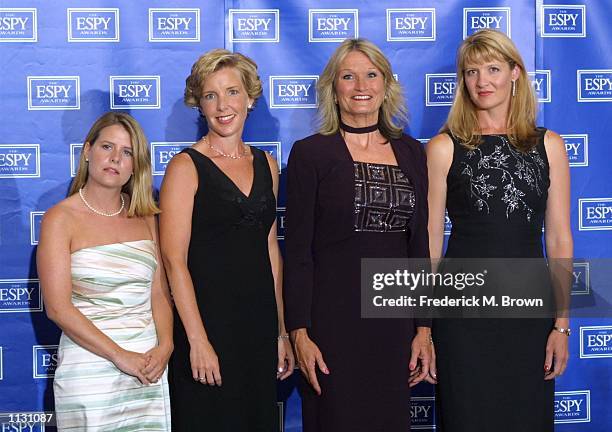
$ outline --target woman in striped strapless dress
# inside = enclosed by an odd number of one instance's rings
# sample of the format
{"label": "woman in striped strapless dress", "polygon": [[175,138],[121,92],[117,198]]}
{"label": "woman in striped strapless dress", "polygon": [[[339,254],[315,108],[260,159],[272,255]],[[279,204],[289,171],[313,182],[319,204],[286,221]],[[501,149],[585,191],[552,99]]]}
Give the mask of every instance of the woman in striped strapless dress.
{"label": "woman in striped strapless dress", "polygon": [[170,413],[166,367],[172,348],[172,306],[159,254],[156,225],[154,215],[159,212],[151,196],[151,179],[150,158],[146,139],[138,123],[127,114],[110,112],[100,117],[92,127],[85,141],[77,174],[72,185],[69,197],[47,211],[43,220],[37,256],[37,264],[47,315],[63,330],[58,349],[59,358],[54,381],[55,407],[59,431],[170,431]]}

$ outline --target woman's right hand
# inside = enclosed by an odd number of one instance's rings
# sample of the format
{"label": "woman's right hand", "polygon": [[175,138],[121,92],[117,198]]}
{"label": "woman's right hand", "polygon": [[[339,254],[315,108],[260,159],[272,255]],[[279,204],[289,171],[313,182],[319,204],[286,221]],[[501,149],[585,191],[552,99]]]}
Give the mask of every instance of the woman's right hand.
{"label": "woman's right hand", "polygon": [[203,384],[222,386],[222,382],[218,358],[213,347],[208,340],[191,342],[190,355],[190,360],[193,379]]}
{"label": "woman's right hand", "polygon": [[120,349],[113,359],[113,362],[118,369],[127,374],[138,378],[142,384],[148,385],[152,383],[145,377],[144,371],[150,361],[150,357],[146,354]]}
{"label": "woman's right hand", "polygon": [[317,394],[321,396],[321,389],[317,379],[315,366],[318,366],[319,370],[326,375],[330,373],[325,363],[321,352],[318,347],[309,337],[305,328],[301,328],[290,332],[294,345],[297,363],[301,371],[304,375]]}

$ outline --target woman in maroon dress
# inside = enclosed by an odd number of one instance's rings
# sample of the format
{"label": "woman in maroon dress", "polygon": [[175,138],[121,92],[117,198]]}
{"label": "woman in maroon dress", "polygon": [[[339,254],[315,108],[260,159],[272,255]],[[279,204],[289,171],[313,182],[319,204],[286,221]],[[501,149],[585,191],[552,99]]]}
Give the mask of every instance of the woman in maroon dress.
{"label": "woman in maroon dress", "polygon": [[319,133],[295,143],[288,161],[286,256],[284,287],[287,328],[291,333],[299,366],[307,382],[302,387],[304,432],[406,432],[410,425],[410,387],[428,377],[431,358],[430,329],[428,320],[362,319],[360,312],[360,280],[361,258],[412,257],[428,257],[427,211],[427,175],[425,155],[420,143],[402,132],[405,109],[401,87],[393,76],[388,60],[375,45],[362,39],[344,41],[332,56],[319,80],[320,122]]}

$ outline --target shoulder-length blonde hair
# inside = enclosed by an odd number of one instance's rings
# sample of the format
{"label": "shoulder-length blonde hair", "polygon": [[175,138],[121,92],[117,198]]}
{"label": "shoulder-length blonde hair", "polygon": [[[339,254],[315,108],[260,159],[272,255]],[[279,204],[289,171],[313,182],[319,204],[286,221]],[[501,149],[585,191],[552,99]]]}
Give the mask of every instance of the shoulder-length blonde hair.
{"label": "shoulder-length blonde hair", "polygon": [[[122,186],[122,191],[130,196],[130,204],[128,210],[128,217],[141,217],[153,215],[161,212],[152,198],[152,178],[150,153],[146,137],[139,123],[131,116],[122,112],[107,112],[96,120],[87,135],[84,142],[91,146],[95,144],[102,130],[108,126],[119,125],[124,128],[130,137],[133,155],[133,174],[126,184]],[[85,152],[81,152],[78,169],[68,195],[76,194],[88,182],[88,163],[85,156]]]}
{"label": "shoulder-length blonde hair", "polygon": [[468,148],[474,148],[481,143],[481,130],[479,125],[475,106],[470,97],[465,83],[464,72],[467,65],[478,64],[495,60],[506,62],[512,70],[517,65],[519,69],[519,77],[515,83],[515,94],[511,99],[507,122],[508,137],[513,146],[522,151],[528,151],[536,144],[537,136],[535,120],[537,105],[531,82],[527,74],[523,60],[513,42],[504,34],[498,31],[485,29],[477,32],[466,38],[458,49],[457,60],[457,80],[456,93],[446,122],[441,131],[450,133]]}
{"label": "shoulder-length blonde hair", "polygon": [[361,38],[356,39],[348,39],[341,43],[332,55],[319,79],[317,84],[319,101],[318,113],[319,133],[326,135],[335,134],[339,129],[340,117],[337,105],[335,101],[335,86],[339,65],[350,52],[358,51],[364,54],[383,75],[385,87],[385,95],[379,111],[378,122],[380,132],[386,139],[398,138],[402,135],[404,127],[407,123],[407,111],[401,86],[393,75],[390,62],[379,48],[371,42]]}

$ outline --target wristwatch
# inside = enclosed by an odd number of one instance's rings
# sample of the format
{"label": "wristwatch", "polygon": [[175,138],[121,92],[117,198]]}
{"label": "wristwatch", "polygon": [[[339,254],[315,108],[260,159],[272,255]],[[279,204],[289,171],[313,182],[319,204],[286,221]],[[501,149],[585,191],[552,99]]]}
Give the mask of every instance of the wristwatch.
{"label": "wristwatch", "polygon": [[569,337],[571,334],[571,329],[569,328],[563,328],[555,326],[554,325],[553,329],[563,334],[564,334]]}

